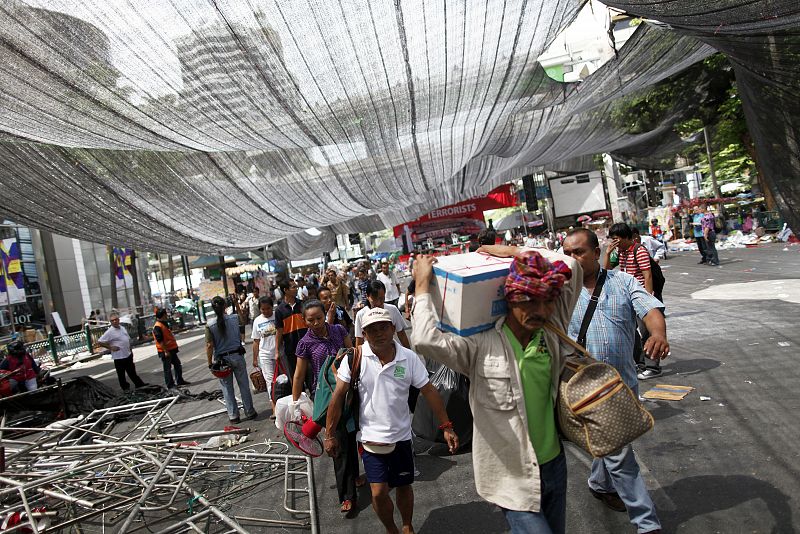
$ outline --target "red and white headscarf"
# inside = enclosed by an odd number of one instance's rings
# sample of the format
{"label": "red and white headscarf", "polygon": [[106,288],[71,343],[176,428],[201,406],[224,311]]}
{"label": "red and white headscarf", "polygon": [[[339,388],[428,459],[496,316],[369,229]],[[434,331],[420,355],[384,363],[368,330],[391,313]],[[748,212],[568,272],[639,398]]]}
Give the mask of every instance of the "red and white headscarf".
{"label": "red and white headscarf", "polygon": [[572,270],[562,261],[550,262],[539,253],[535,251],[527,251],[515,257],[505,282],[504,290],[505,298],[510,302],[528,301],[532,299],[553,300],[559,296],[564,283],[572,278]]}

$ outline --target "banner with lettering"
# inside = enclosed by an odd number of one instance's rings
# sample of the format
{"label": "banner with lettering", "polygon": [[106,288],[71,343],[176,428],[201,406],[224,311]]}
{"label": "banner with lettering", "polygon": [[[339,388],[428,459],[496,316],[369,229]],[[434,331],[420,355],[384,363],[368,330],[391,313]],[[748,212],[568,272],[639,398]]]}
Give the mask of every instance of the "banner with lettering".
{"label": "banner with lettering", "polygon": [[113,250],[114,266],[116,273],[116,288],[119,289],[132,287],[133,283],[133,280],[131,272],[132,249],[114,247]]}
{"label": "banner with lettering", "polygon": [[485,227],[483,212],[488,210],[517,205],[517,197],[512,193],[512,184],[505,184],[488,193],[485,197],[479,197],[448,206],[438,208],[415,220],[394,227],[394,238],[400,237],[406,229],[411,232],[412,241],[416,242],[431,238],[446,237],[453,233],[462,235],[476,234]]}
{"label": "banner with lettering", "polygon": [[26,299],[24,288],[24,277],[21,258],[21,250],[16,238],[8,238],[0,241],[0,305],[24,303]]}

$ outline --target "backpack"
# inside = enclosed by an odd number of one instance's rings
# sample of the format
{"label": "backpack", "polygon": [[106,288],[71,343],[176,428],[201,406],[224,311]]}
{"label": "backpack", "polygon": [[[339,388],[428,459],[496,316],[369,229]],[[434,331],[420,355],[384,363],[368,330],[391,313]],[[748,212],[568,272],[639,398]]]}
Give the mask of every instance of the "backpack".
{"label": "backpack", "polygon": [[345,399],[342,415],[340,419],[340,424],[347,424],[347,431],[354,431],[359,429],[358,416],[359,408],[358,386],[360,379],[361,347],[349,349],[340,349],[336,356],[329,356],[324,363],[318,376],[317,387],[314,398],[313,420],[324,427],[329,404],[336,386],[336,373],[343,359],[347,357],[351,375],[350,388]]}
{"label": "backpack", "polygon": [[[659,264],[652,258],[648,251],[648,255],[650,262],[650,268],[652,276],[653,286],[653,295],[659,300],[663,302],[662,294],[665,283],[665,278],[662,270]],[[633,250],[634,260],[635,261],[635,256],[637,247],[645,247],[641,244],[638,244]]]}

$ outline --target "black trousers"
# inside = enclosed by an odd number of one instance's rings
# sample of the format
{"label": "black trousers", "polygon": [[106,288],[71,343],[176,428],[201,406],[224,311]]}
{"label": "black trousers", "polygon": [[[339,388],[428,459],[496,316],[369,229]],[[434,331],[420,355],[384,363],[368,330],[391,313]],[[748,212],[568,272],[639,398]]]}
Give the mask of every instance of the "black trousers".
{"label": "black trousers", "polygon": [[[634,359],[638,367],[643,367],[647,369],[659,370],[661,367],[660,360],[652,360],[645,355],[644,350],[644,345],[650,336],[650,334],[642,319],[637,318],[637,330],[635,334],[634,353]],[[661,313],[661,309],[657,309],[653,312]]]}
{"label": "black trousers", "polygon": [[137,375],[133,359],[133,353],[129,357],[120,359],[114,359],[114,364],[121,388],[126,391],[130,388],[130,384],[126,380],[125,375],[127,374],[136,387],[140,387],[145,385],[144,381]]}
{"label": "black trousers", "polygon": [[696,242],[703,261],[704,262],[708,261],[706,240],[705,237],[695,237]]}
{"label": "black trousers", "polygon": [[[164,378],[167,389],[174,387],[175,383],[180,384],[184,382],[182,375],[182,366],[178,356],[178,351],[174,350],[166,353],[158,353],[163,365]],[[174,380],[172,369],[174,366]]]}
{"label": "black trousers", "polygon": [[337,490],[340,503],[346,500],[351,500],[354,504],[357,500],[356,480],[359,474],[359,462],[356,438],[356,432],[349,432],[341,425],[336,432],[336,438],[339,445],[339,449],[337,454],[333,459]]}

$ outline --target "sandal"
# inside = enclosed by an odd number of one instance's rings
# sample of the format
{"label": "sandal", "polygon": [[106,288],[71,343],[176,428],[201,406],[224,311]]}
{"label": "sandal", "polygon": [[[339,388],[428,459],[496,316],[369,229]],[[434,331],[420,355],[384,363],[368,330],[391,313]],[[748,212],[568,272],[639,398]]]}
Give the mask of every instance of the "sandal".
{"label": "sandal", "polygon": [[353,505],[352,501],[348,500],[344,500],[341,505],[340,512],[344,514],[351,512]]}

